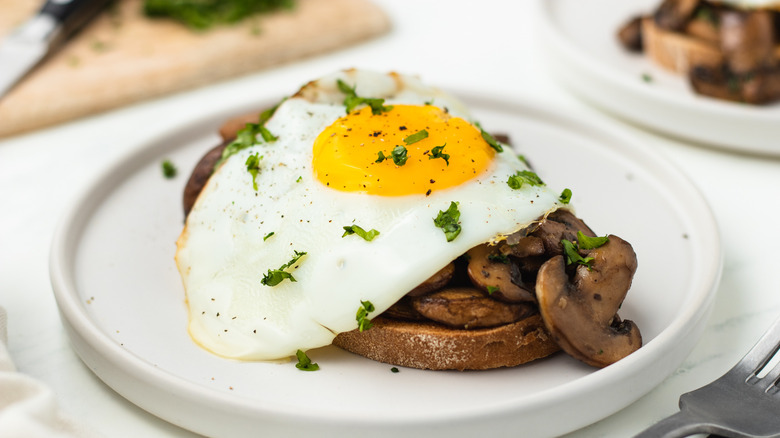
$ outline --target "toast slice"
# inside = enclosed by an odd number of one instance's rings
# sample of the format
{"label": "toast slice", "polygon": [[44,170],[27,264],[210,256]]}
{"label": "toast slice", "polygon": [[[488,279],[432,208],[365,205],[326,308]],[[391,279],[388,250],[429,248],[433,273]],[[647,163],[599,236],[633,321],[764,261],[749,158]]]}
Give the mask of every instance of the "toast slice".
{"label": "toast slice", "polygon": [[343,349],[376,361],[413,368],[436,370],[480,370],[514,366],[548,356],[560,350],[547,331],[539,313],[516,322],[496,327],[480,329],[454,329],[429,321],[403,321],[380,316],[373,319],[371,328],[362,332],[355,330],[337,335],[332,344]]}

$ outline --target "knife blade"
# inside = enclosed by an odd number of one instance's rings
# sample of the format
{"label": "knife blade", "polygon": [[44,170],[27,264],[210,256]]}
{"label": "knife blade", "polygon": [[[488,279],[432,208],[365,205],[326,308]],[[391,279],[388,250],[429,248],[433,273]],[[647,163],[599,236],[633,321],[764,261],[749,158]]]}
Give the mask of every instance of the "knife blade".
{"label": "knife blade", "polygon": [[109,0],[47,0],[38,13],[25,23],[16,29],[0,43],[0,98],[11,89],[48,54],[57,49],[67,38],[91,19],[107,4]]}

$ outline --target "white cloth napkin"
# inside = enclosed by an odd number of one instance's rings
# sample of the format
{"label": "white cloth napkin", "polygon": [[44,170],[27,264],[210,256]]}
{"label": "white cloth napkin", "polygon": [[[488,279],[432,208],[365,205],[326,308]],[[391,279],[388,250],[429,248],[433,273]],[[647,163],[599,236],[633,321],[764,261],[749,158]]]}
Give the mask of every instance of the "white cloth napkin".
{"label": "white cloth napkin", "polygon": [[93,431],[63,415],[59,409],[53,391],[41,382],[23,374],[17,372],[7,349],[7,312],[0,306],[0,437],[5,438],[96,438],[100,436]]}

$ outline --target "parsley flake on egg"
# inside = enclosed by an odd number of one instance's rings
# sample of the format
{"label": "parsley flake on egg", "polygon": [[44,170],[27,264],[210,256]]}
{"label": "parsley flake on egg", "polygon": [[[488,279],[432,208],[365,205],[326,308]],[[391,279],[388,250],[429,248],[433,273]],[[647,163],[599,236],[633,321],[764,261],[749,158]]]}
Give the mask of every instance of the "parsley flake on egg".
{"label": "parsley flake on egg", "polygon": [[429,133],[424,129],[408,136],[403,139],[406,145],[410,145],[422,140],[428,137]]}
{"label": "parsley flake on egg", "polygon": [[397,166],[401,166],[405,164],[408,160],[407,149],[403,146],[398,145],[394,148],[391,153],[392,160]]}
{"label": "parsley flake on egg", "polygon": [[256,192],[258,189],[256,178],[259,173],[260,169],[260,161],[263,157],[258,154],[260,153],[256,153],[249,156],[245,162],[247,170],[252,177],[252,182],[253,188]]}
{"label": "parsley flake on egg", "polygon": [[451,201],[449,208],[445,211],[439,211],[437,217],[433,219],[435,226],[442,229],[448,242],[452,241],[461,233],[461,225],[459,224],[460,212],[458,209],[459,202]]}
{"label": "parsley flake on egg", "polygon": [[536,173],[526,170],[517,171],[515,175],[510,175],[507,181],[508,186],[513,189],[519,189],[525,184],[532,186],[544,186],[545,184]]}
{"label": "parsley flake on egg", "polygon": [[231,156],[244,149],[259,144],[258,135],[266,142],[274,142],[279,138],[275,136],[263,125],[272,117],[279,105],[287,99],[285,98],[276,105],[260,113],[257,123],[247,123],[244,128],[238,131],[236,138],[229,144],[225,147],[220,158],[214,165],[214,169],[216,169]]}
{"label": "parsley flake on egg", "polygon": [[492,148],[498,152],[503,152],[503,148],[501,144],[490,134],[482,128],[478,122],[474,122],[475,126],[481,131],[481,136]]}
{"label": "parsley flake on egg", "polygon": [[284,280],[289,279],[292,283],[297,281],[292,274],[284,270],[293,265],[301,258],[307,254],[306,252],[300,252],[295,249],[293,259],[289,262],[282,265],[279,269],[273,270],[269,269],[267,273],[263,275],[260,284],[273,287],[279,284]]}
{"label": "parsley flake on egg", "polygon": [[369,230],[371,231],[366,231],[361,227],[357,225],[352,225],[350,226],[344,226],[343,228],[345,231],[341,238],[355,234],[367,241],[371,241],[381,233],[374,229]]}
{"label": "parsley flake on egg", "polygon": [[398,145],[391,152],[389,156],[384,154],[381,150],[378,153],[378,157],[375,163],[381,163],[388,159],[392,159],[394,163],[398,166],[403,166],[407,162],[408,158],[408,150],[403,146]]}
{"label": "parsley flake on egg", "polygon": [[353,111],[356,107],[362,104],[368,105],[374,115],[379,115],[392,109],[392,106],[385,106],[384,103],[385,100],[380,98],[372,98],[360,97],[356,95],[355,87],[351,87],[342,80],[338,78],[337,85],[340,91],[346,95],[346,96],[343,102],[346,108],[346,112],[349,113]]}
{"label": "parsley flake on egg", "polygon": [[429,159],[433,159],[440,158],[444,160],[447,166],[449,166],[449,161],[450,155],[448,154],[443,153],[443,149],[446,145],[446,142],[445,144],[441,146],[437,146],[431,149],[430,156],[429,154]]}

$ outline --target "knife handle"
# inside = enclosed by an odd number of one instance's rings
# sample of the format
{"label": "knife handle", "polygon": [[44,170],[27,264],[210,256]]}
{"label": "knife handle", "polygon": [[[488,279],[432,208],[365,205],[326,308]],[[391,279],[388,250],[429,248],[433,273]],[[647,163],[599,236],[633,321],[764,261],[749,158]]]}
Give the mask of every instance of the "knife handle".
{"label": "knife handle", "polygon": [[57,39],[61,40],[65,38],[87,22],[103,8],[108,2],[108,0],[47,0],[40,11],[39,15],[46,15],[54,19],[59,25]]}

